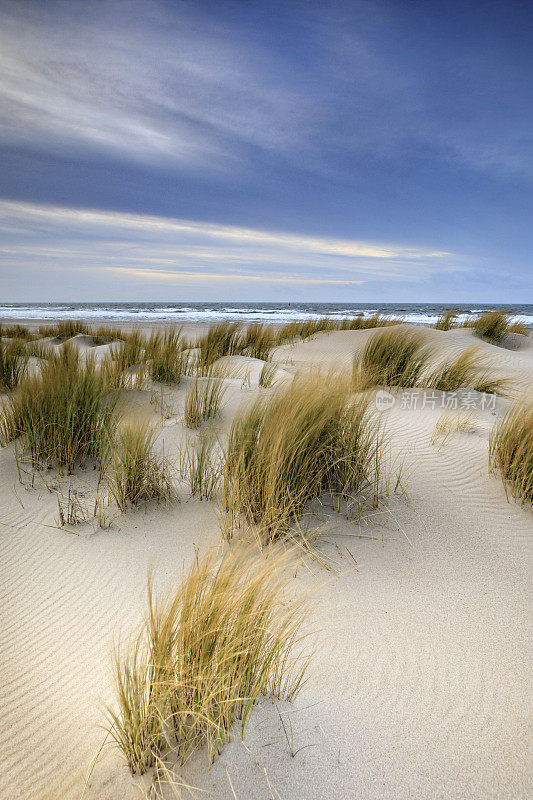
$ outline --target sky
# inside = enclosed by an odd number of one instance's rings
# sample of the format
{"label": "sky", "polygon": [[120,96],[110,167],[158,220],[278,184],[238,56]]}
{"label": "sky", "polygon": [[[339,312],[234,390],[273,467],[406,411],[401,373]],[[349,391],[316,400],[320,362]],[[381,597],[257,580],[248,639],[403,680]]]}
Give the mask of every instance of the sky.
{"label": "sky", "polygon": [[283,0],[197,1],[159,0],[0,0],[0,298],[1,302],[179,301],[455,302],[532,303],[533,199],[533,2],[451,0]]}

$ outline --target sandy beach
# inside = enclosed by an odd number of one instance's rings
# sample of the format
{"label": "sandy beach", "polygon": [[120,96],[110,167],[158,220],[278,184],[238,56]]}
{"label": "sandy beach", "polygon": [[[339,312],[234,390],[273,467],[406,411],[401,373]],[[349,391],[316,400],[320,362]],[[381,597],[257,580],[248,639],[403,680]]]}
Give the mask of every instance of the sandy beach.
{"label": "sandy beach", "polygon": [[[501,477],[489,471],[488,442],[492,426],[533,382],[533,342],[529,339],[513,352],[477,339],[468,328],[445,331],[425,329],[436,365],[476,344],[491,361],[494,373],[509,380],[510,396],[482,402],[470,391],[471,431],[453,431],[444,442],[431,441],[446,400],[445,392],[394,391],[391,408],[378,413],[388,436],[392,464],[403,464],[405,490],[384,497],[379,509],[354,523],[325,502],[313,512],[324,533],[316,548],[330,569],[308,556],[295,561],[292,589],[313,592],[313,607],[307,622],[313,650],[304,687],[293,704],[264,697],[253,711],[244,741],[237,730],[209,769],[202,749],[174,774],[175,780],[195,789],[168,787],[166,796],[248,800],[406,800],[413,797],[428,800],[525,800],[532,795],[530,700],[532,508],[507,499]],[[114,702],[112,667],[113,642],[137,629],[145,613],[148,570],[152,568],[159,591],[176,586],[197,555],[222,545],[216,502],[189,498],[185,486],[178,484],[179,503],[141,506],[117,517],[110,529],[98,529],[91,521],[58,527],[58,493],[65,492],[69,479],[50,472],[20,481],[12,444],[0,449],[0,703],[2,708],[0,798],[32,800],[61,797],[91,800],[134,800],[148,783],[131,776],[121,754],[106,741],[104,706]],[[375,330],[340,330],[281,345],[270,354],[280,385],[289,384],[296,372],[311,369],[348,369]],[[263,361],[234,355],[228,361],[221,413],[211,424],[223,443],[237,412],[258,397],[277,390],[258,386]],[[163,389],[165,414],[146,390],[135,391],[135,406],[159,426],[165,453],[176,461],[188,434],[182,418],[189,377],[175,387]],[[71,476],[82,502],[93,503],[97,472],[90,467]],[[104,360],[112,345],[95,346],[84,336],[69,341],[83,352]],[[188,323],[182,333],[191,340],[206,328]],[[148,335],[157,325],[141,328]]]}

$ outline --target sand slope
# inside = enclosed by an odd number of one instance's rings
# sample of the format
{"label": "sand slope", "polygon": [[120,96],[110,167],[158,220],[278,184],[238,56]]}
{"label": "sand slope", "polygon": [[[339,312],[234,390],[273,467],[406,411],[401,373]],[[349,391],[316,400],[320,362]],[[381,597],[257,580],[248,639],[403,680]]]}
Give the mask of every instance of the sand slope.
{"label": "sand slope", "polygon": [[[244,745],[237,736],[207,773],[202,753],[187,766],[183,777],[216,799],[235,798],[227,775],[239,800],[278,798],[285,800],[443,798],[528,798],[532,795],[530,693],[532,512],[507,501],[501,481],[487,472],[487,438],[494,415],[480,411],[480,431],[453,434],[441,449],[429,441],[441,409],[408,410],[396,406],[384,414],[393,452],[407,461],[408,495],[389,497],[382,511],[360,528],[324,507],[321,521],[338,529],[324,541],[323,552],[330,557],[337,573],[300,566],[294,586],[316,587],[319,602],[309,622],[316,648],[306,687],[294,705],[265,701],[253,716]],[[113,529],[79,537],[44,526],[56,524],[58,498],[43,485],[29,490],[19,485],[11,447],[0,451],[0,700],[2,708],[0,798],[39,798],[52,785],[65,786],[90,763],[103,739],[101,705],[112,698],[110,659],[113,638],[137,625],[144,609],[147,569],[153,564],[160,586],[170,585],[194,556],[194,547],[207,548],[219,542],[215,504],[191,500],[128,515]],[[276,360],[290,371],[303,364],[346,365],[369,332],[345,332],[320,335],[311,341],[277,349]],[[95,770],[86,799],[127,800],[136,796],[135,783],[112,752]],[[533,350],[508,352],[482,343],[504,372],[523,387],[533,380]],[[219,432],[222,437],[239,405],[263,392],[230,378]],[[174,413],[164,423],[165,446],[176,448],[185,435],[179,419],[186,385],[169,394]],[[473,344],[470,331],[430,332],[441,357]],[[90,498],[94,475],[89,471],[75,478]]]}

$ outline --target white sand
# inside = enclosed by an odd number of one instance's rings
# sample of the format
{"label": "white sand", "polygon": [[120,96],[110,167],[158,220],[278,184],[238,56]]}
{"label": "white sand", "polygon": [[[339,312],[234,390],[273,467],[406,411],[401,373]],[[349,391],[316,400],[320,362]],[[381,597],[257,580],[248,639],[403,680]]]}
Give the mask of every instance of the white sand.
{"label": "white sand", "polygon": [[[527,798],[532,797],[530,705],[531,557],[532,511],[507,502],[502,482],[488,472],[487,443],[493,412],[478,412],[480,431],[453,434],[441,449],[429,441],[441,409],[403,410],[398,404],[384,415],[393,451],[406,459],[408,496],[391,496],[362,529],[324,508],[324,522],[340,528],[324,542],[323,551],[335,564],[337,576],[313,565],[314,576],[301,565],[294,586],[316,587],[319,602],[310,621],[316,648],[304,690],[293,705],[265,701],[253,715],[244,745],[237,734],[208,772],[201,753],[185,768],[184,779],[218,800],[308,800],[482,798]],[[102,703],[112,700],[111,656],[113,639],[136,628],[144,611],[148,567],[155,566],[159,586],[170,586],[194,557],[194,548],[207,549],[220,541],[215,504],[195,500],[126,515],[110,530],[93,533],[89,523],[79,527],[79,537],[53,528],[57,519],[57,494],[40,485],[25,489],[19,483],[11,446],[0,451],[0,687],[2,719],[0,730],[0,799],[40,800],[51,787],[64,789],[89,767],[103,739]],[[275,355],[285,375],[306,364],[347,365],[369,333],[348,331],[320,335],[311,341],[279,347]],[[96,767],[84,796],[89,800],[127,800],[139,796],[135,784],[115,751],[109,751]],[[261,363],[249,358],[230,365],[247,370],[251,379],[229,378],[219,430],[223,437],[239,404],[269,390],[256,388]],[[481,346],[520,390],[533,381],[533,345],[512,353],[481,342]],[[164,396],[171,413],[162,430],[166,452],[175,452],[185,436],[180,419],[187,382]],[[429,331],[439,360],[474,343],[470,330]],[[95,474],[89,469],[74,479],[89,501],[94,494]],[[156,419],[158,410],[142,392],[136,399]],[[46,482],[58,484],[54,475],[47,472]],[[79,787],[66,795],[79,798]]]}

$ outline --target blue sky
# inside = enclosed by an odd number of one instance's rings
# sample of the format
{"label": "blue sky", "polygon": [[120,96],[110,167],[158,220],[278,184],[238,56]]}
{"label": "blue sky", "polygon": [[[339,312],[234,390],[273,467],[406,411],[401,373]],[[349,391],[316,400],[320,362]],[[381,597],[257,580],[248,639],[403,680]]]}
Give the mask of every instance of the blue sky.
{"label": "blue sky", "polygon": [[0,265],[3,301],[222,300],[384,302],[532,302],[533,191],[532,3],[412,0],[349,2],[163,2],[159,0],[71,0],[35,2],[0,0]]}

